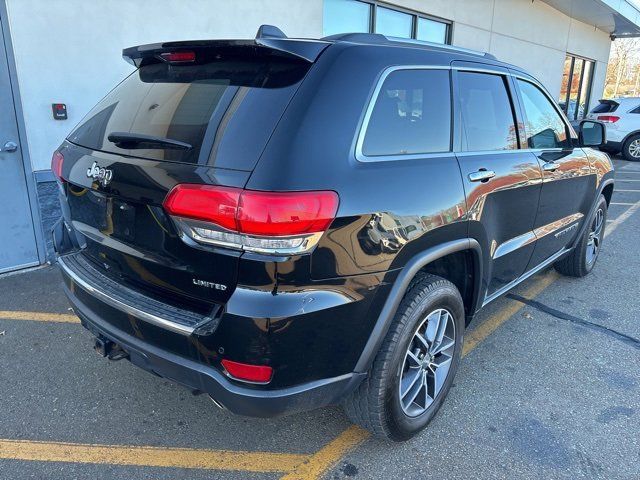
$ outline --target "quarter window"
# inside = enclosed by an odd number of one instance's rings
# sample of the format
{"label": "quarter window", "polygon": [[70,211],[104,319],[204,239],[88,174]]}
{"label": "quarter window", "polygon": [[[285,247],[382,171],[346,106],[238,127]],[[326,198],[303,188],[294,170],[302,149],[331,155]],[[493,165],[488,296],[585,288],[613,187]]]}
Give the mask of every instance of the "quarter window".
{"label": "quarter window", "polygon": [[459,99],[463,130],[463,150],[472,151],[507,150],[518,148],[517,135],[512,107],[504,77],[500,75],[469,72],[460,72],[458,76],[459,82]]}
{"label": "quarter window", "polygon": [[366,156],[400,155],[445,152],[450,150],[451,124],[451,110],[449,70],[428,70],[397,70],[388,75],[383,84],[376,99],[366,130],[361,152]]}
{"label": "quarter window", "polygon": [[526,121],[525,122],[528,148],[565,148],[569,146],[566,126],[560,115],[546,96],[538,87],[526,81],[521,80],[517,80],[522,99]]}

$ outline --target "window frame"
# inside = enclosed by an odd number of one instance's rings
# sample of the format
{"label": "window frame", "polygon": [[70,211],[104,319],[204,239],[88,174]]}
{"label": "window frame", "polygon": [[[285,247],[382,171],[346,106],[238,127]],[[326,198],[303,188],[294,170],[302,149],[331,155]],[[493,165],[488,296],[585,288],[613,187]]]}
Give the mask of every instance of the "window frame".
{"label": "window frame", "polygon": [[[455,116],[453,83],[450,66],[440,65],[402,65],[389,67],[384,70],[378,78],[374,89],[368,100],[362,121],[359,126],[356,140],[355,151],[355,157],[359,162],[368,163],[386,161],[408,160],[440,157],[454,154],[454,149],[453,145],[454,141]],[[450,104],[450,119],[449,142],[449,149],[441,152],[395,154],[370,156],[364,154],[363,149],[364,141],[372,114],[377,100],[384,84],[388,76],[397,71],[403,71],[406,70],[444,70],[449,72]]]}
{"label": "window frame", "polygon": [[376,33],[376,20],[378,7],[384,8],[411,15],[412,16],[411,37],[407,38],[417,40],[418,24],[418,18],[422,18],[441,23],[446,25],[445,41],[442,45],[451,45],[453,34],[453,21],[449,20],[410,9],[401,7],[376,0],[354,0],[369,5],[370,10],[369,21],[369,29],[368,33]]}
{"label": "window frame", "polygon": [[[521,129],[522,133],[521,136],[522,144],[527,146],[524,150],[536,152],[539,151],[563,151],[575,149],[575,138],[574,131],[569,122],[564,111],[541,84],[523,75],[513,74],[514,84],[514,89],[516,93],[520,107],[522,122]],[[517,79],[526,82],[537,88],[550,103],[560,118],[565,128],[565,134],[569,144],[567,147],[537,148],[528,148],[527,116]]]}
{"label": "window frame", "polygon": [[[458,133],[457,148],[453,148],[456,155],[479,155],[485,153],[511,153],[523,151],[523,133],[522,112],[520,99],[511,80],[513,75],[507,70],[496,66],[496,69],[488,69],[477,67],[473,67],[460,65],[452,67],[456,73],[454,77],[455,93],[456,99],[454,103],[456,110],[456,132]],[[457,73],[471,73],[500,76],[503,81],[510,105],[516,133],[517,148],[513,149],[485,150],[465,150],[462,143],[465,135],[465,128],[459,103],[460,93],[459,91],[460,83]]]}
{"label": "window frame", "polygon": [[[524,73],[499,66],[472,66],[467,61],[465,64],[441,65],[400,65],[389,67],[383,70],[376,80],[375,86],[365,105],[363,117],[356,129],[354,154],[357,161],[363,163],[368,163],[436,158],[451,156],[465,156],[487,154],[510,154],[526,152],[557,151],[573,150],[576,146],[577,135],[568,120],[564,112],[540,82]],[[447,152],[416,154],[403,154],[372,156],[363,155],[362,148],[367,127],[377,99],[384,82],[389,74],[397,70],[426,70],[450,70],[451,103],[450,148]],[[462,123],[457,98],[459,99],[457,71],[477,72],[497,75],[501,75],[505,78],[518,133],[518,149],[470,151],[462,150]],[[560,117],[565,127],[570,145],[566,148],[528,148],[527,140],[526,119],[523,104],[517,83],[518,79],[529,83],[538,88],[551,104]]]}
{"label": "window frame", "polygon": [[[572,80],[576,61],[579,60],[583,62],[578,83],[576,106],[573,116],[571,120],[576,121],[584,119],[590,111],[590,103],[595,72],[598,63],[595,60],[568,52],[565,52],[565,62],[567,57],[571,58],[571,62],[569,71],[567,89],[564,100],[565,108],[560,108],[568,119],[569,100],[570,102]],[[590,74],[589,72],[590,77],[586,86],[587,88],[585,99],[584,115],[578,119],[578,114],[583,81],[587,63],[591,63]],[[553,102],[557,104],[561,101],[559,100]]]}

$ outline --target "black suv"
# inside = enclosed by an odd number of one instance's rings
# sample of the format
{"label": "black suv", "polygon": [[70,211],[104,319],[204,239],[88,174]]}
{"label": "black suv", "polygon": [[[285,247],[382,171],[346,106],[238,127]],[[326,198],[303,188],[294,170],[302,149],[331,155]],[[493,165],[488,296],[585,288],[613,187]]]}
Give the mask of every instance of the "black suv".
{"label": "black suv", "polygon": [[438,410],[449,389],[460,360],[465,328],[480,308],[548,265],[569,276],[584,276],[593,268],[603,237],[607,208],[613,192],[613,172],[609,156],[587,147],[603,144],[604,130],[598,122],[583,122],[577,135],[552,99],[535,79],[517,67],[500,62],[488,54],[371,34],[345,34],[317,40],[288,39],[276,27],[262,26],[255,39],[172,42],[124,49],[123,56],[138,68],[95,107],[53,155],[52,168],[60,182],[63,217],[53,232],[66,292],[83,325],[97,337],[96,350],[112,359],[127,358],[136,365],[210,396],[217,405],[239,414],[265,417],[343,402],[351,419],[381,436],[403,441],[421,430]]}

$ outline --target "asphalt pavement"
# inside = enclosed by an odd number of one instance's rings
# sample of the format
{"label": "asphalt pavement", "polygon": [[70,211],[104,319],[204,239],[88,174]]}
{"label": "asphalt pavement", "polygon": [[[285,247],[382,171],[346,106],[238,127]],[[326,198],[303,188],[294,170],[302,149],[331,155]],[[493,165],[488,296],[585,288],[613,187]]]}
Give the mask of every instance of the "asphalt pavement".
{"label": "asphalt pavement", "polygon": [[81,478],[174,479],[353,478],[372,479],[567,478],[640,479],[640,230],[640,164],[616,160],[617,182],[607,226],[610,230],[593,273],[584,279],[569,279],[548,271],[533,277],[508,295],[490,304],[469,326],[465,355],[451,392],[440,413],[422,434],[403,445],[374,439],[351,425],[338,407],[275,419],[254,419],[239,417],[217,409],[211,401],[123,362],[109,362],[93,353],[91,336],[74,319],[62,292],[59,274],[54,266],[0,278],[0,479],[66,479]]}

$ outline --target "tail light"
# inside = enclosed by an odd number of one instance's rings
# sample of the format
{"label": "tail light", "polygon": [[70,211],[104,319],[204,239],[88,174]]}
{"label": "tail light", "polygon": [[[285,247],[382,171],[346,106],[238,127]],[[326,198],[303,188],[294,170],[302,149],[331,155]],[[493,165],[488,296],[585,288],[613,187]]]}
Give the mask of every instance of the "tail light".
{"label": "tail light", "polygon": [[64,157],[59,151],[54,151],[51,162],[51,169],[53,173],[60,182],[64,181],[62,176],[62,172]]}
{"label": "tail light", "polygon": [[235,379],[255,383],[268,383],[271,379],[273,371],[271,366],[245,364],[224,359],[221,362],[227,373],[231,377]]}
{"label": "tail light", "polygon": [[602,115],[597,117],[598,120],[603,122],[606,123],[613,123],[617,122],[620,118],[619,116],[609,115]]}
{"label": "tail light", "polygon": [[172,217],[182,233],[195,242],[269,254],[297,254],[311,251],[334,219],[336,215],[339,199],[334,191],[269,192],[246,190],[236,188],[204,185],[180,184],[173,188],[164,201],[164,208]]}

